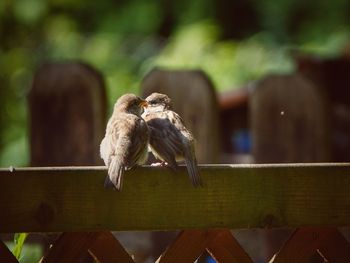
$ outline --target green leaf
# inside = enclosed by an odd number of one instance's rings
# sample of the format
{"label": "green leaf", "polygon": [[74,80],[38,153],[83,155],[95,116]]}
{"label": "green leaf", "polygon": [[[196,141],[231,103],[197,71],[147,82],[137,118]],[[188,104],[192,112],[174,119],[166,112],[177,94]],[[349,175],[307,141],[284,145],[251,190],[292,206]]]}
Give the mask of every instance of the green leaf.
{"label": "green leaf", "polygon": [[28,233],[15,233],[14,237],[14,241],[15,245],[12,252],[17,259],[18,261],[20,258],[20,257],[24,243],[28,235]]}

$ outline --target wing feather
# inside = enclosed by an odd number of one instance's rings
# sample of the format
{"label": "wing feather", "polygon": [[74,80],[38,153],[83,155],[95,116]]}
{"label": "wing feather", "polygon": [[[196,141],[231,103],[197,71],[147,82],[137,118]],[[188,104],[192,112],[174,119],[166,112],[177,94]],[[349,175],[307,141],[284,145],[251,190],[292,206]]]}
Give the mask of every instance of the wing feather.
{"label": "wing feather", "polygon": [[157,157],[167,162],[173,169],[177,169],[176,157],[181,156],[183,152],[183,148],[181,140],[181,135],[176,129],[172,123],[170,122],[168,118],[159,118],[156,116],[148,120],[147,123],[150,128],[150,142],[151,148]]}

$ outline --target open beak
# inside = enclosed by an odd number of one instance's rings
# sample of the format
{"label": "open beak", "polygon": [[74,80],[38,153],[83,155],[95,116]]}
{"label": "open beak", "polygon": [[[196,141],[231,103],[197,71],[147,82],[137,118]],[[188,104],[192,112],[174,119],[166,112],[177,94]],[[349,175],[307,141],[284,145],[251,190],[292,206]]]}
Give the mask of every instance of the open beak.
{"label": "open beak", "polygon": [[142,100],[139,105],[142,107],[148,107],[148,102],[144,100]]}

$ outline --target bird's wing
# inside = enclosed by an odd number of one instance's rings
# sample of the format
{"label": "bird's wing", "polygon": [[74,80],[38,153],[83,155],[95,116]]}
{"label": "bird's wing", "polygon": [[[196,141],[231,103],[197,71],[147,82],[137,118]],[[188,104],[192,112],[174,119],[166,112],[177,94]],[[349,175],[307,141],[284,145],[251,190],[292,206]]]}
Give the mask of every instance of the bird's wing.
{"label": "bird's wing", "polygon": [[195,155],[194,142],[193,140],[188,140],[185,144],[184,156],[188,173],[190,177],[192,183],[194,187],[202,186],[202,182],[200,174],[198,169],[196,157]]}
{"label": "bird's wing", "polygon": [[197,187],[202,185],[201,177],[198,169],[197,162],[195,154],[195,149],[194,145],[195,141],[192,134],[185,126],[181,117],[176,113],[172,111],[167,111],[167,114],[173,125],[180,134],[182,154],[185,161],[189,176],[193,185],[193,186]]}
{"label": "bird's wing", "polygon": [[134,115],[129,115],[118,116],[115,121],[112,129],[108,133],[109,145],[106,140],[105,144],[111,149],[106,149],[110,151],[108,165],[109,169],[108,170],[109,177],[106,178],[105,182],[105,186],[108,187],[113,185],[118,190],[122,189],[123,180],[123,176],[125,169],[129,169],[136,165],[141,163],[146,157],[147,153],[147,148],[149,133],[147,126],[144,120]]}
{"label": "bird's wing", "polygon": [[105,180],[105,184],[104,184],[106,188],[114,187],[118,192],[122,186],[122,179],[125,167],[123,155],[123,151],[118,151],[120,142],[120,121],[118,117],[114,118],[111,118],[107,125],[106,134],[100,145],[100,150],[101,156],[108,167],[108,175]]}
{"label": "bird's wing", "polygon": [[138,164],[142,164],[146,161],[148,150],[147,146],[149,141],[149,131],[148,127],[146,123],[143,119],[137,117],[134,122],[131,129],[129,136],[130,136],[129,144],[127,148],[127,160],[128,168],[132,168],[134,166]]}
{"label": "bird's wing", "polygon": [[106,166],[110,166],[109,165],[111,161],[111,157],[115,155],[115,149],[116,149],[119,137],[118,128],[119,118],[111,118],[108,122],[105,136],[101,142],[100,147],[100,155],[104,162]]}
{"label": "bird's wing", "polygon": [[147,120],[147,123],[150,129],[150,142],[151,148],[155,151],[157,155],[169,164],[172,168],[176,169],[177,165],[176,160],[176,156],[183,156],[183,148],[181,134],[173,123],[177,121],[171,117],[176,117],[179,115],[170,116],[166,113],[162,112],[164,113],[151,114]]}
{"label": "bird's wing", "polygon": [[106,135],[101,142],[100,147],[100,155],[104,162],[107,167],[109,165],[109,161],[111,153],[112,153],[110,145],[108,143],[108,139],[107,135]]}

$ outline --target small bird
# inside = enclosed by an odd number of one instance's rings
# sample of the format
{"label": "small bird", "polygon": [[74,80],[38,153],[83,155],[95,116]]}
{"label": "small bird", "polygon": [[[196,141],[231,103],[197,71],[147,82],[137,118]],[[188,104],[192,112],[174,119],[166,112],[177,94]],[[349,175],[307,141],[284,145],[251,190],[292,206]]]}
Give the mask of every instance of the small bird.
{"label": "small bird", "polygon": [[167,164],[174,170],[178,168],[177,161],[185,160],[189,176],[194,187],[203,185],[200,176],[195,155],[194,142],[194,138],[190,131],[185,126],[180,116],[172,110],[172,104],[170,99],[167,95],[159,93],[153,93],[146,98],[148,105],[142,116],[147,123],[150,133],[150,138],[149,145],[151,151],[156,158],[162,161],[162,164]]}
{"label": "small bird", "polygon": [[125,94],[118,99],[114,106],[114,110],[112,115],[108,122],[105,135],[100,145],[100,155],[108,169],[108,175],[105,181],[105,187],[109,187],[114,186],[118,191],[122,189],[123,181],[123,175],[124,171],[133,168],[134,166],[143,164],[146,162],[148,155],[149,131],[147,124],[141,117],[143,111],[143,107],[147,107],[147,102],[133,94]]}

